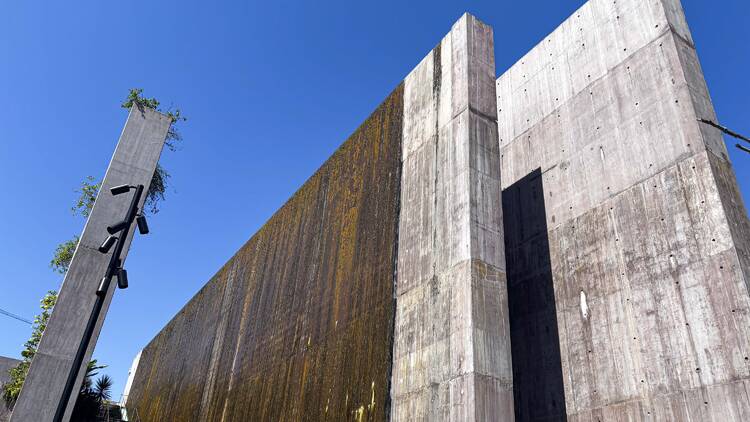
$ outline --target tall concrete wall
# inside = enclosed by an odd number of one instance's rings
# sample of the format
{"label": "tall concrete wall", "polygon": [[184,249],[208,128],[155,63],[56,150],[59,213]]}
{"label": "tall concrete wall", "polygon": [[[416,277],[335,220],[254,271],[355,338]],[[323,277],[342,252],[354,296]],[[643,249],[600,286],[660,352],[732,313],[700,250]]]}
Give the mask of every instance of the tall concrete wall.
{"label": "tall concrete wall", "polygon": [[505,221],[516,420],[593,420],[662,420],[741,421],[750,419],[750,298],[748,294],[750,228],[721,136],[715,129],[696,123],[696,117],[716,120],[691,36],[678,0],[590,0],[497,80],[497,111]]}
{"label": "tall concrete wall", "polygon": [[[108,265],[112,251],[108,254],[102,254],[96,249],[107,236],[106,227],[123,219],[130,203],[132,194],[113,196],[108,192],[111,187],[126,184],[143,184],[147,190],[160,155],[171,120],[166,116],[151,109],[132,107],[128,118],[102,183],[101,195],[97,196],[59,293],[57,301],[26,378],[12,417],[13,422],[35,422],[52,420],[62,395],[65,384],[96,299],[96,292]],[[116,286],[114,281],[106,294],[105,301],[83,361],[90,360]],[[63,421],[68,421],[78,395],[72,393]],[[121,258],[125,260],[135,228],[134,226],[127,235]],[[86,364],[80,369],[73,392],[78,391],[84,376]],[[145,199],[145,194],[141,201],[141,207]]]}
{"label": "tall concrete wall", "polygon": [[224,266],[142,351],[127,402],[128,415],[141,421],[220,421],[385,420],[390,408],[389,390],[393,331],[395,255],[399,203],[403,90],[400,85],[324,164]]}
{"label": "tall concrete wall", "polygon": [[464,15],[441,42],[407,77],[404,84],[403,176],[401,182],[401,210],[399,234],[396,318],[393,364],[393,421],[465,421],[512,420],[513,404],[500,192],[499,150],[497,145],[494,88],[494,51],[492,29],[471,16]]}
{"label": "tall concrete wall", "polygon": [[[0,390],[4,384],[10,379],[9,370],[17,366],[20,362],[19,360],[0,356]],[[10,417],[10,410],[7,406],[4,400],[0,396],[0,422],[7,422]]]}
{"label": "tall concrete wall", "polygon": [[142,351],[127,402],[128,414],[143,421],[172,420],[453,420],[468,421],[512,418],[511,366],[507,311],[494,88],[494,60],[491,28],[465,14],[442,41],[324,165],[299,190]]}

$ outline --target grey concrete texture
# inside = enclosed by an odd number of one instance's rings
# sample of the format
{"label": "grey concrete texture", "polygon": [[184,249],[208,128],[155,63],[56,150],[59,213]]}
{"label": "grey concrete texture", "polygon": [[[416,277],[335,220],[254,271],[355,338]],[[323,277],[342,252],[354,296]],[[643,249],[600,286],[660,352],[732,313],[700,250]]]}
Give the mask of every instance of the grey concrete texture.
{"label": "grey concrete texture", "polygon": [[[0,388],[10,379],[9,370],[17,366],[21,361],[16,359],[0,356]],[[7,422],[10,417],[10,409],[7,407],[5,402],[0,397],[0,422]]]}
{"label": "grey concrete texture", "polygon": [[[109,191],[111,187],[124,184],[143,184],[147,190],[161,153],[167,132],[171,122],[167,116],[146,108],[132,107],[102,184],[101,193],[97,198],[80,238],[80,242],[74,254],[71,264],[60,289],[58,299],[31,366],[12,416],[12,422],[35,422],[52,420],[74,358],[96,298],[95,293],[108,265],[112,251],[108,254],[99,253],[97,248],[108,235],[106,227],[123,219],[131,200],[132,193],[112,196]],[[114,280],[107,293],[105,303],[84,360],[83,370],[79,372],[76,385],[80,387],[85,369],[85,363],[90,359],[117,284]],[[127,236],[121,259],[125,260],[135,229],[133,226]],[[64,420],[68,422],[77,395],[73,393]]]}
{"label": "grey concrete texture", "polygon": [[[716,119],[684,13],[678,0],[590,0],[497,80],[497,108],[503,190],[536,171],[540,172],[543,200],[559,342],[549,349],[559,348],[567,420],[698,420],[737,421],[750,420],[750,298],[748,292],[750,269],[750,225],[719,130],[697,123],[696,118]],[[517,419],[526,420],[535,407],[549,406],[516,391]],[[514,343],[516,330],[545,328],[532,314],[515,320],[511,317]],[[530,259],[535,249],[529,239],[514,260]]]}
{"label": "grey concrete texture", "polygon": [[466,421],[511,420],[513,413],[511,365],[500,194],[499,151],[497,143],[494,89],[494,50],[492,29],[466,13],[452,28],[451,32],[419,64],[405,79],[403,153],[396,290],[396,307],[392,379],[392,420]]}

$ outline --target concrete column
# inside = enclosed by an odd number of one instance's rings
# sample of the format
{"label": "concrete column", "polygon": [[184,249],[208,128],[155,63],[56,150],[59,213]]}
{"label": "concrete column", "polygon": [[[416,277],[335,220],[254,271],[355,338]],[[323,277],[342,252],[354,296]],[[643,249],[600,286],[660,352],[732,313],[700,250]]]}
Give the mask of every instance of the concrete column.
{"label": "concrete column", "polygon": [[392,380],[392,420],[513,421],[512,380],[501,205],[499,148],[497,141],[494,53],[492,29],[466,13],[453,27],[451,31],[404,80],[403,156],[396,293],[396,316]]}
{"label": "concrete column", "polygon": [[[108,188],[123,184],[142,184],[148,188],[162,149],[170,122],[168,117],[152,110],[133,107],[130,113],[103,181],[102,194],[98,196],[82,234],[69,269],[59,293],[58,300],[33,361],[11,418],[12,422],[33,422],[52,421],[70,369],[96,298],[95,293],[108,265],[111,256],[98,252],[97,248],[107,235],[106,227],[124,218],[132,193],[112,197]],[[85,356],[84,363],[90,359],[117,283],[112,283],[106,297],[105,304],[93,335],[91,345]],[[69,420],[85,370],[84,364],[83,369],[79,374],[64,420]],[[126,257],[133,234],[131,229],[127,237],[122,259]]]}

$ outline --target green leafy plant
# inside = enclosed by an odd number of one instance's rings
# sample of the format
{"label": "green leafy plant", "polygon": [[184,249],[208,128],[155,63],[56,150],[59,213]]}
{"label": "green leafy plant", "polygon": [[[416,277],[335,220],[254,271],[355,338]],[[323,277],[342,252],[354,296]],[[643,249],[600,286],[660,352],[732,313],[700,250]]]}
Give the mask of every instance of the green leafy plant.
{"label": "green leafy plant", "polygon": [[165,194],[168,184],[168,180],[171,176],[161,165],[157,163],[146,197],[144,204],[144,209],[153,214],[159,213],[159,203],[165,199]]}
{"label": "green leafy plant", "polygon": [[88,363],[80,391],[70,420],[79,421],[95,421],[100,411],[106,403],[111,397],[111,389],[113,382],[111,378],[107,375],[103,375],[94,382],[93,379],[98,374],[98,370],[106,368],[106,365],[98,365],[95,359]]}
{"label": "green leafy plant", "polygon": [[93,207],[99,191],[101,187],[101,182],[95,182],[95,178],[92,176],[87,176],[81,184],[80,190],[75,192],[81,194],[71,209],[74,215],[78,214],[87,219]]}
{"label": "green leafy plant", "polygon": [[102,402],[106,401],[111,399],[111,388],[113,384],[112,378],[108,375],[103,375],[97,379],[94,390],[97,401]]}
{"label": "green leafy plant", "polygon": [[[93,207],[101,186],[101,182],[96,182],[92,176],[88,176],[82,181],[80,190],[76,191],[80,195],[71,209],[74,215],[79,215],[87,219]],[[76,248],[80,239],[76,234],[71,239],[58,245],[49,266],[55,271],[62,275],[66,274]]]}
{"label": "green leafy plant", "polygon": [[140,108],[148,108],[166,114],[171,120],[171,124],[166,137],[165,144],[170,151],[176,151],[179,143],[183,139],[176,125],[179,121],[187,121],[187,118],[184,116],[179,108],[163,110],[160,106],[161,103],[155,98],[148,98],[142,95],[144,89],[138,88],[131,88],[125,101],[121,105],[122,108],[131,109],[134,105]]}
{"label": "green leafy plant", "polygon": [[50,267],[56,272],[63,275],[67,273],[75,251],[79,241],[79,237],[75,234],[74,237],[71,239],[58,245],[50,262]]}
{"label": "green leafy plant", "polygon": [[[76,191],[80,195],[71,209],[74,215],[79,215],[87,219],[93,207],[99,191],[101,187],[101,182],[96,182],[93,176],[88,176],[82,181],[80,190]],[[80,239],[76,234],[71,239],[58,245],[49,266],[55,271],[62,275],[66,274],[76,248]]]}
{"label": "green leafy plant", "polygon": [[[128,96],[121,105],[123,108],[130,109],[134,106],[141,108],[148,108],[165,114],[172,120],[165,140],[165,146],[172,152],[177,151],[183,138],[177,127],[177,123],[187,120],[182,113],[180,109],[168,110],[161,110],[160,103],[156,98],[150,98],[143,96],[143,89],[138,88],[134,88],[129,91]],[[159,202],[164,201],[170,175],[161,164],[157,164],[146,197],[144,206],[150,213],[155,214],[159,211]]]}

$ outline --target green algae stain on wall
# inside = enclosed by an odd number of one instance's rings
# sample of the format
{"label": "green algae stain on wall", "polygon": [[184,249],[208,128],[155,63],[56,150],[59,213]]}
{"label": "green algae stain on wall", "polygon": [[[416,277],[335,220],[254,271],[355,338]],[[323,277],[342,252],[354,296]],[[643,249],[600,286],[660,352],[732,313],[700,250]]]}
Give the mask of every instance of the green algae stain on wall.
{"label": "green algae stain on wall", "polygon": [[323,165],[229,261],[162,330],[143,351],[128,401],[128,412],[145,422],[170,420],[247,421],[381,421],[388,420],[394,309],[393,291],[398,217],[403,103],[403,86],[398,87]]}

